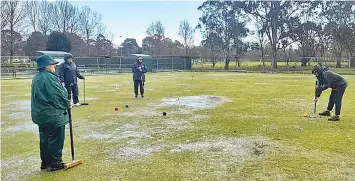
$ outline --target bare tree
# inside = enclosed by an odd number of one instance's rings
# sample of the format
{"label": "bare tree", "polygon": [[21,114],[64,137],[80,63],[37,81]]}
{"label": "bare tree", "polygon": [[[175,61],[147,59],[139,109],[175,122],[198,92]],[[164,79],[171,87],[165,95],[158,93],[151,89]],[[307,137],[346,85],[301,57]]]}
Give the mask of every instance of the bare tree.
{"label": "bare tree", "polygon": [[1,13],[1,30],[2,30],[8,25],[9,21],[9,1],[1,1],[1,5],[0,9]]}
{"label": "bare tree", "polygon": [[42,1],[39,5],[41,11],[39,11],[38,22],[38,27],[42,34],[47,35],[47,33],[49,33],[51,29],[51,14],[53,7],[54,9],[54,4],[46,1]]}
{"label": "bare tree", "polygon": [[68,28],[67,28],[70,33],[79,33],[80,29],[80,19],[81,13],[78,7],[71,6],[69,9],[70,19],[68,19]]}
{"label": "bare tree", "polygon": [[55,31],[63,32],[64,33],[68,31],[69,23],[72,16],[73,9],[75,9],[70,3],[68,0],[62,0],[60,1],[56,1],[52,10],[53,14],[51,20],[53,24],[52,24]]}
{"label": "bare tree", "polygon": [[26,2],[26,13],[28,17],[30,25],[31,25],[35,33],[37,31],[38,17],[40,12],[39,11],[39,2],[37,1],[30,0]]}
{"label": "bare tree", "polygon": [[87,6],[83,6],[80,18],[82,34],[84,35],[86,42],[87,46],[88,56],[90,56],[90,51],[89,47],[90,39],[94,34],[95,29],[100,25],[101,19],[101,15],[96,12],[92,10]]}
{"label": "bare tree", "polygon": [[[7,5],[8,10],[6,11],[8,14],[9,21],[8,21],[10,32],[10,56],[13,56],[14,54],[14,36],[15,28],[17,28],[25,18],[25,8],[24,4],[20,1],[13,0],[15,1],[8,1],[8,7]],[[11,63],[11,60],[10,61]]]}
{"label": "bare tree", "polygon": [[185,52],[186,57],[188,54],[188,50],[191,46],[193,44],[193,40],[194,28],[189,24],[188,20],[184,20],[180,22],[179,31],[178,35],[183,39],[184,42]]}

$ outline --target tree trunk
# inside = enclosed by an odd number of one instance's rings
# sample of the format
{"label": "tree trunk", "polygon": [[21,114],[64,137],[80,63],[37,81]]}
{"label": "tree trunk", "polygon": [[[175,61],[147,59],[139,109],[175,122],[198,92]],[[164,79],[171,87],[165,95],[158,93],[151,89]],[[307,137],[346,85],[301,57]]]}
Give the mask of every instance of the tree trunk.
{"label": "tree trunk", "polygon": [[355,67],[355,57],[351,57],[350,60],[350,67],[353,68]]}
{"label": "tree trunk", "polygon": [[10,44],[10,64],[12,64],[12,61],[14,53],[14,35],[13,28],[13,24],[10,24],[10,35],[11,39]]}

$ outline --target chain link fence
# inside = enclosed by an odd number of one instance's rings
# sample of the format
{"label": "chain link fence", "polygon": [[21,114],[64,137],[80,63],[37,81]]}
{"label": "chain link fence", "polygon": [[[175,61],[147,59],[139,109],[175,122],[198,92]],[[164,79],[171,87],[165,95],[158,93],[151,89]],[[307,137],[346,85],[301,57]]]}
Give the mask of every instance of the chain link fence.
{"label": "chain link fence", "polygon": [[[164,57],[158,57],[144,58],[144,61],[148,68],[148,72],[162,72],[185,71],[239,71],[243,72],[250,71],[264,72],[277,71],[281,72],[286,71],[292,72],[309,71],[314,65],[322,65],[334,68],[340,63],[341,67],[353,70],[355,65],[355,57],[351,58],[341,57],[292,57],[280,59],[277,60],[277,70],[272,69],[272,58],[266,57],[263,62],[262,57],[239,57],[238,59],[234,57],[228,60],[226,58],[216,57],[196,57],[174,56],[166,56]],[[131,73],[132,65],[137,61],[137,57],[76,57],[74,61],[77,65],[80,71],[85,75],[119,74],[122,73]],[[1,78],[32,78],[37,72],[36,67],[36,63],[33,61],[35,57],[27,57],[23,56],[9,57],[1,56]],[[226,69],[226,64],[229,60],[228,67]],[[302,59],[305,63],[302,67]]]}

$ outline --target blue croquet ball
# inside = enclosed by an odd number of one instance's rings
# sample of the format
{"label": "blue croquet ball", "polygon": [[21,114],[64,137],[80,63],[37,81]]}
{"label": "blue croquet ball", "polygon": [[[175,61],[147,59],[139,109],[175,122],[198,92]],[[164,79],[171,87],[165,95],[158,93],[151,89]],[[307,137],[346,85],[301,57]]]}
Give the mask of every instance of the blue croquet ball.
{"label": "blue croquet ball", "polygon": [[126,106],[127,109],[129,107],[127,103]]}

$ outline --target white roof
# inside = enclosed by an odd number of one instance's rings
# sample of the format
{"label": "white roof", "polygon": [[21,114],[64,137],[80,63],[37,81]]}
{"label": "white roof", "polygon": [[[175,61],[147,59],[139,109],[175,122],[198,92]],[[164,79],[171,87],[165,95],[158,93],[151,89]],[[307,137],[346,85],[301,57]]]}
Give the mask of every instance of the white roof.
{"label": "white roof", "polygon": [[152,55],[142,54],[132,54],[130,55],[136,56],[140,56],[145,57],[150,56]]}
{"label": "white roof", "polygon": [[62,51],[36,51],[43,54],[59,55],[64,55],[68,54],[72,55],[70,53]]}

